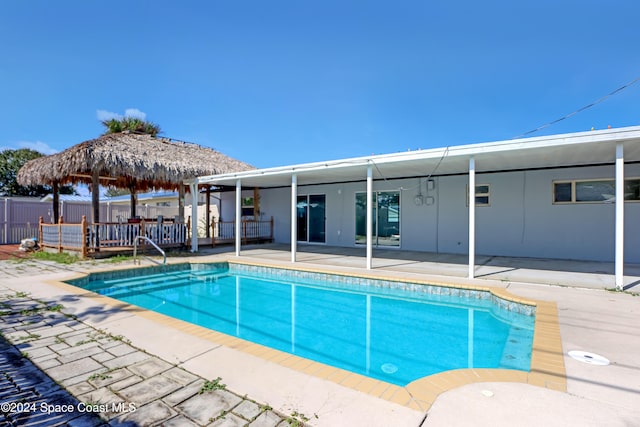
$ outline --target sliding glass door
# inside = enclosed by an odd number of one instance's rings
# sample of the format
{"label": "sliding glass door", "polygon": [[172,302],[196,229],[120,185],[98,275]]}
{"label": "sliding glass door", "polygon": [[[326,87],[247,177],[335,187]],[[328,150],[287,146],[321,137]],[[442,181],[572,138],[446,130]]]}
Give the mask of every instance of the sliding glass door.
{"label": "sliding glass door", "polygon": [[320,195],[306,195],[297,197],[297,240],[302,242],[319,243],[326,243],[326,196],[322,194]]}
{"label": "sliding glass door", "polygon": [[[373,230],[372,232],[373,244],[377,246],[400,246],[400,192],[373,192]],[[356,213],[355,217],[356,223],[355,244],[366,244],[366,193],[356,193],[355,208]]]}

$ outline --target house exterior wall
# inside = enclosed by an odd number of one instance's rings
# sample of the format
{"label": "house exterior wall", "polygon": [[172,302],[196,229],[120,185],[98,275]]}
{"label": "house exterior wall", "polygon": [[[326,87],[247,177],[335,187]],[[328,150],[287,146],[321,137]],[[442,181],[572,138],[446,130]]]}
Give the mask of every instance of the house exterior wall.
{"label": "house exterior wall", "polygon": [[274,242],[286,242],[290,243],[290,225],[291,207],[290,196],[291,192],[290,188],[279,188],[266,191],[260,189],[260,208],[262,217],[267,219],[273,216],[274,222]]}
{"label": "house exterior wall", "polygon": [[[476,185],[490,184],[490,206],[476,206],[476,254],[484,255],[549,258],[606,261],[614,261],[615,215],[615,203],[553,204],[553,184],[554,180],[613,179],[615,171],[612,166],[567,168],[476,174]],[[400,191],[401,240],[399,249],[443,253],[468,253],[468,238],[467,175],[433,177],[436,187],[427,191],[424,178],[420,180],[422,197],[433,197],[433,205],[416,205],[413,200],[418,193],[418,179],[376,180],[373,184],[373,191]],[[366,190],[365,173],[363,169],[363,182],[305,186],[303,178],[299,178],[298,195],[326,194],[326,245],[355,247],[355,194]],[[290,243],[291,188],[261,189],[261,211],[265,217],[273,216],[275,221],[274,240],[280,243]],[[640,202],[625,202],[625,262],[640,263],[640,248],[636,243],[640,235],[640,223],[634,219],[640,217]],[[228,193],[222,206],[230,210],[222,216],[233,219],[235,211],[234,193]],[[640,177],[640,164],[625,165],[625,177]]]}
{"label": "house exterior wall", "polygon": [[[220,220],[226,222],[235,220],[236,207],[235,194],[234,190],[230,192],[220,193],[220,202],[218,203],[220,215]],[[253,190],[243,190],[241,196],[242,198],[249,197],[253,197]],[[263,211],[262,200],[260,200],[260,210]],[[263,217],[267,218],[264,214]]]}

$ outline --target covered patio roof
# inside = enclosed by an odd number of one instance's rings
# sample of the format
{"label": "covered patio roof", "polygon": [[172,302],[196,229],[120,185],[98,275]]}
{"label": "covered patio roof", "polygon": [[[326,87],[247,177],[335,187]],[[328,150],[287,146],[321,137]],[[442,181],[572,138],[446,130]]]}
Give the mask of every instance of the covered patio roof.
{"label": "covered patio roof", "polygon": [[[297,187],[303,185],[366,181],[367,208],[366,261],[367,269],[372,268],[372,197],[374,179],[393,179],[450,175],[468,175],[469,219],[468,278],[474,278],[476,265],[475,246],[475,175],[481,173],[601,165],[615,165],[615,266],[616,288],[623,289],[624,249],[624,164],[640,162],[640,126],[529,138],[441,148],[303,164],[199,177],[189,182],[193,189],[200,184],[227,186],[236,185],[236,229],[240,229],[241,189],[245,186],[262,188],[291,187],[291,261],[295,263],[297,247],[296,212]],[[236,255],[240,255],[241,241],[236,235]],[[193,241],[192,249],[197,252],[197,241]],[[197,207],[193,206],[193,215],[197,215]]]}
{"label": "covered patio roof", "polygon": [[297,176],[298,185],[317,184],[337,182],[362,181],[366,179],[366,167],[373,166],[373,179],[387,179],[441,175],[467,174],[469,170],[469,158],[474,157],[476,166],[475,173],[574,166],[614,164],[616,156],[616,143],[623,143],[626,163],[640,162],[640,126],[558,135],[438,148],[310,163],[197,177],[197,184],[234,185],[240,179],[243,187],[247,186],[264,188],[290,186],[292,174]]}

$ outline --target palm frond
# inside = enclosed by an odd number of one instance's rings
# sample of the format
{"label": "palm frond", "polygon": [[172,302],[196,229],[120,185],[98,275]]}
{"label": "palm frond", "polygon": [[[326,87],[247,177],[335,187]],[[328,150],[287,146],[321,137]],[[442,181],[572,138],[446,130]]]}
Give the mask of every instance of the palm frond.
{"label": "palm frond", "polygon": [[102,125],[106,128],[103,135],[126,132],[126,131],[155,136],[161,133],[161,129],[157,124],[134,117],[125,117],[120,119],[116,118],[101,121]]}

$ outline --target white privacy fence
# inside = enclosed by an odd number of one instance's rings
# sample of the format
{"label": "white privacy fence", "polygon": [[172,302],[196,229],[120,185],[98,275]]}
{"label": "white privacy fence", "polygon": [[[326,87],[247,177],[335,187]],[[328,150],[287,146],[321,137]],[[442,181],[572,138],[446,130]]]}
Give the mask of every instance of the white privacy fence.
{"label": "white privacy fence", "polygon": [[0,244],[19,243],[22,239],[36,237],[38,236],[39,216],[46,218],[52,207],[51,203],[42,203],[38,201],[31,201],[18,199],[4,198],[0,198]]}
{"label": "white privacy fence", "polygon": [[[53,206],[51,202],[41,202],[37,200],[29,200],[7,197],[9,198],[0,198],[0,244],[15,244],[26,238],[38,237],[38,231],[39,218],[42,217],[45,223],[53,223]],[[80,223],[83,215],[91,219],[92,207],[90,202],[66,201],[61,201],[59,211],[65,223]],[[108,202],[100,204],[100,222],[127,222],[130,216],[130,205],[114,204]],[[144,218],[155,218],[161,215],[168,219],[178,215],[178,207],[138,205],[136,209],[137,215]]]}

